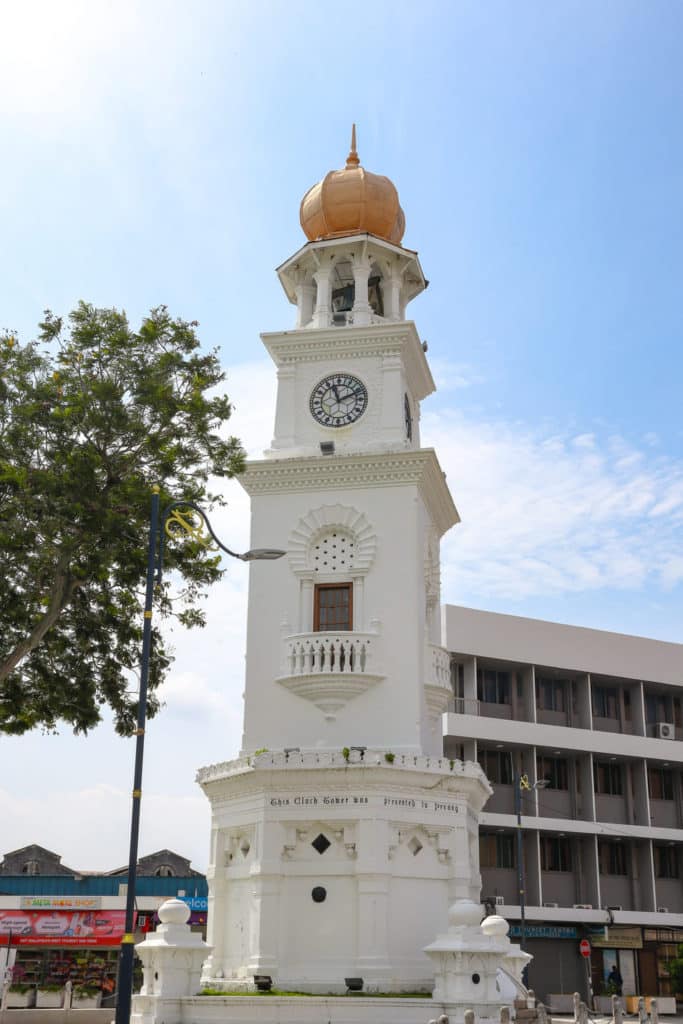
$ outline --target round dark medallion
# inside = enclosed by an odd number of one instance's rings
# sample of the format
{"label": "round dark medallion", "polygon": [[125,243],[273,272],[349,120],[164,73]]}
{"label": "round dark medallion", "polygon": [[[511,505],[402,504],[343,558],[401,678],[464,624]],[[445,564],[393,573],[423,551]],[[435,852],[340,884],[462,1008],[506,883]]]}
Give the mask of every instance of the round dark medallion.
{"label": "round dark medallion", "polygon": [[481,981],[480,976],[478,973],[473,973],[471,977],[473,984],[477,984]]}
{"label": "round dark medallion", "polygon": [[325,901],[327,894],[326,889],[321,886],[317,886],[312,889],[311,894],[313,901],[317,903],[321,903]]}

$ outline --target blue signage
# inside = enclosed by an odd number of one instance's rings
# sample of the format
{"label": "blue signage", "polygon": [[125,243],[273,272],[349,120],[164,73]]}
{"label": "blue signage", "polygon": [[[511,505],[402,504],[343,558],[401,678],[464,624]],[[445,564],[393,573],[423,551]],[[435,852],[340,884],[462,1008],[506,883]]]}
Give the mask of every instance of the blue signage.
{"label": "blue signage", "polygon": [[208,909],[208,896],[199,897],[181,896],[183,897],[177,897],[187,904],[193,912],[206,912]]}

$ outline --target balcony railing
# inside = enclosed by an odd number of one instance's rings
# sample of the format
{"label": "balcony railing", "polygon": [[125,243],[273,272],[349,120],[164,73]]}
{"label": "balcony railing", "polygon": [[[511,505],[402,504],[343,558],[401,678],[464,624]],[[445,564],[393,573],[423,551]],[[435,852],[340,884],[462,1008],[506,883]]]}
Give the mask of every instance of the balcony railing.
{"label": "balcony railing", "polygon": [[285,660],[284,671],[288,676],[318,674],[363,674],[373,672],[373,665],[376,637],[375,633],[341,632],[301,634],[288,638],[285,642]]}
{"label": "balcony railing", "polygon": [[282,675],[277,681],[292,693],[313,703],[330,719],[349,701],[381,681],[384,677],[377,664],[376,647],[378,636],[374,633],[338,631],[301,634],[285,637]]}
{"label": "balcony railing", "polygon": [[449,689],[451,688],[450,667],[450,657],[448,651],[444,648],[438,645],[432,644],[428,644],[426,654],[427,659],[426,670],[426,677],[425,682],[429,685],[437,686]]}

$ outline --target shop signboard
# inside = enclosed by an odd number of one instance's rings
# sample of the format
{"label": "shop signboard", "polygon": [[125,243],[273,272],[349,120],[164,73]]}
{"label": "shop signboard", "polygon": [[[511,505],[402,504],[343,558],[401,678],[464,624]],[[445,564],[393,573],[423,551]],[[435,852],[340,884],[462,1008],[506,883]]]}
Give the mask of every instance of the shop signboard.
{"label": "shop signboard", "polygon": [[615,926],[607,926],[604,931],[604,935],[591,935],[591,941],[593,946],[602,948],[625,949],[641,949],[643,946],[642,930],[637,927]]}
{"label": "shop signboard", "polygon": [[6,945],[47,947],[51,946],[70,947],[118,946],[125,931],[125,910],[71,911],[48,910],[44,911],[28,910],[0,910],[0,940]]}
{"label": "shop signboard", "polygon": [[[551,939],[575,939],[577,936],[577,930],[575,926],[534,925],[526,925],[524,934],[526,939],[534,939],[538,938]],[[512,925],[509,930],[509,934],[511,938],[516,938],[521,937],[521,925]]]}
{"label": "shop signboard", "polygon": [[100,896],[85,897],[75,896],[62,896],[40,895],[38,896],[21,896],[20,901],[20,908],[26,910],[50,910],[54,909],[65,910],[100,910],[102,901]]}

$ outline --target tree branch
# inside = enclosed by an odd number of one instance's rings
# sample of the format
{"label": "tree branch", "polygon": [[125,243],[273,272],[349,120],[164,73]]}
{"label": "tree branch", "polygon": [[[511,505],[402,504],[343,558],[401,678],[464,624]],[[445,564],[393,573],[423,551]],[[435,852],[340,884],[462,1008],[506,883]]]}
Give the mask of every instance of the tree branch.
{"label": "tree branch", "polygon": [[0,683],[12,673],[26,656],[39,645],[45,635],[57,620],[61,612],[70,602],[76,590],[84,585],[85,581],[74,578],[68,570],[69,556],[62,552],[57,564],[48,607],[27,638],[19,643],[0,665]]}

